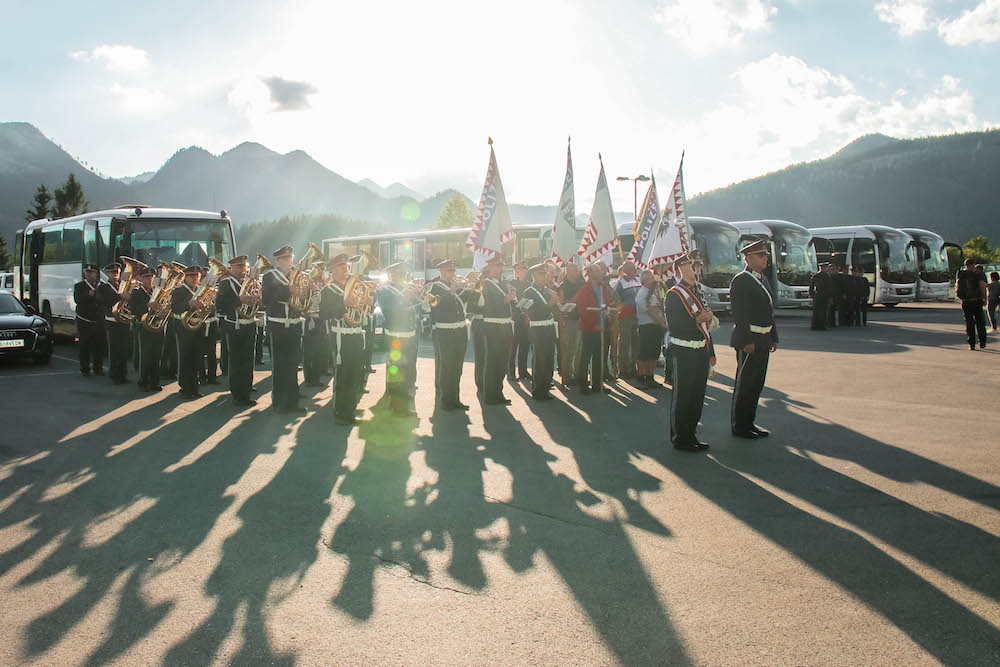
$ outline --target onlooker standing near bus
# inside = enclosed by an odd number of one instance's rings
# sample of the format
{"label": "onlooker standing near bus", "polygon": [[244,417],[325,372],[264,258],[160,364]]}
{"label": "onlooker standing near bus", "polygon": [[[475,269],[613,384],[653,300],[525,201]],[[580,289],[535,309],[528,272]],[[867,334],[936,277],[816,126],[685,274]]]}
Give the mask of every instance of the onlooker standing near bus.
{"label": "onlooker standing near bus", "polygon": [[659,297],[652,270],[643,270],[639,277],[641,285],[635,294],[636,317],[638,325],[639,343],[637,358],[637,376],[640,387],[646,389],[657,387],[662,388],[654,379],[655,367],[659,357],[666,326],[663,303]]}
{"label": "onlooker standing near bus", "polygon": [[862,268],[859,265],[852,267],[852,275],[857,287],[855,323],[858,326],[867,326],[867,320],[868,304],[870,297],[870,284],[868,280],[864,275]]}
{"label": "onlooker standing near bus", "polygon": [[87,263],[84,267],[84,279],[74,285],[74,299],[76,307],[76,323],[79,341],[79,353],[80,369],[83,376],[90,376],[92,367],[95,375],[104,375],[103,365],[105,345],[104,313],[96,295],[100,284],[98,266]]}
{"label": "onlooker standing near bus", "polygon": [[964,268],[958,272],[956,283],[956,296],[961,300],[963,312],[965,318],[967,338],[970,349],[975,350],[976,336],[978,332],[979,346],[981,350],[986,348],[986,335],[985,318],[983,309],[987,295],[987,290],[985,274],[976,267],[973,259],[966,259]]}
{"label": "onlooker standing near bus", "polygon": [[623,263],[620,268],[621,275],[614,287],[615,292],[621,305],[618,316],[617,368],[619,377],[627,379],[633,377],[636,373],[636,365],[638,341],[638,333],[636,295],[642,284],[638,278],[635,264],[630,260]]}
{"label": "onlooker standing near bus", "polygon": [[998,331],[996,310],[1000,304],[1000,273],[994,271],[990,273],[990,281],[987,286],[987,299],[988,313],[992,332],[996,333]]}

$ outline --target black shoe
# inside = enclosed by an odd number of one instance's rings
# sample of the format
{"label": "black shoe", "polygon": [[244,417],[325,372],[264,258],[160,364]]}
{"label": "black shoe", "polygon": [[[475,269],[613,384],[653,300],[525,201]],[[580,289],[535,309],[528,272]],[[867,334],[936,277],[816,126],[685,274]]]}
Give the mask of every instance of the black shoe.
{"label": "black shoe", "polygon": [[95,375],[100,376],[104,376],[105,374],[103,368],[99,367],[94,369],[94,373]]}
{"label": "black shoe", "polygon": [[471,408],[469,406],[460,402],[453,404],[454,408],[465,411],[469,410]]}
{"label": "black shoe", "polygon": [[697,452],[702,450],[697,443],[678,443],[673,444],[674,449],[685,451]]}
{"label": "black shoe", "polygon": [[518,379],[522,381],[526,380],[530,380],[533,376],[528,372],[521,372],[523,373],[519,373]]}
{"label": "black shoe", "polygon": [[706,450],[710,449],[710,447],[707,443],[699,441],[695,441],[693,444],[700,450]]}
{"label": "black shoe", "polygon": [[580,391],[582,395],[589,395],[593,393],[590,387],[584,386],[580,388]]}
{"label": "black shoe", "polygon": [[770,436],[770,432],[755,425],[750,428],[758,437],[763,438]]}
{"label": "black shoe", "polygon": [[536,400],[551,400],[554,398],[549,392],[544,394],[537,394],[539,395],[532,394],[532,398]]}
{"label": "black shoe", "polygon": [[250,392],[258,392],[258,390],[256,387],[252,386],[250,388]]}
{"label": "black shoe", "polygon": [[157,385],[152,385],[154,386],[150,386],[148,390],[152,392],[158,392],[163,391],[164,387]]}
{"label": "black shoe", "polygon": [[91,374],[89,370],[84,369],[82,370],[81,371],[81,375],[85,377],[90,377]]}
{"label": "black shoe", "polygon": [[295,406],[288,408],[288,412],[296,414],[303,414],[307,413],[307,408],[300,406]]}
{"label": "black shoe", "polygon": [[138,384],[138,387],[140,391],[142,391],[146,392],[151,391],[151,387],[147,385],[143,384]]}
{"label": "black shoe", "polygon": [[408,408],[401,408],[399,409],[394,409],[393,411],[395,415],[402,417],[416,417],[417,415],[416,411]]}
{"label": "black shoe", "polygon": [[360,421],[353,416],[347,417],[336,416],[334,420],[335,424],[342,425],[354,425]]}
{"label": "black shoe", "polygon": [[745,431],[739,431],[733,430],[732,433],[735,437],[746,439],[757,439],[760,437],[756,432],[751,430]]}

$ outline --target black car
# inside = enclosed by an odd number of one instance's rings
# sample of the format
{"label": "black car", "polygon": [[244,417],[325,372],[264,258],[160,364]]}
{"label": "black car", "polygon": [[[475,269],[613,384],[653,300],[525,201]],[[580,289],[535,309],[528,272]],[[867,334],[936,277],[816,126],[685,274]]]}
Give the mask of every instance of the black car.
{"label": "black car", "polygon": [[32,357],[36,363],[45,364],[50,361],[53,350],[53,339],[51,327],[47,321],[36,314],[33,308],[24,306],[16,297],[9,293],[0,292],[0,359],[19,357]]}

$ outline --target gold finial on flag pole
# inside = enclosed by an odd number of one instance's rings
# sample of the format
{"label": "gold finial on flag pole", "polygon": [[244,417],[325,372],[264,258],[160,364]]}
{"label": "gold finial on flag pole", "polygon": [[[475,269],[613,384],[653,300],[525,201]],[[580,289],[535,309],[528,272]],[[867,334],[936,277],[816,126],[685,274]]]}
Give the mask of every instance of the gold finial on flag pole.
{"label": "gold finial on flag pole", "polygon": [[492,146],[493,142],[491,137],[488,137],[488,144]]}

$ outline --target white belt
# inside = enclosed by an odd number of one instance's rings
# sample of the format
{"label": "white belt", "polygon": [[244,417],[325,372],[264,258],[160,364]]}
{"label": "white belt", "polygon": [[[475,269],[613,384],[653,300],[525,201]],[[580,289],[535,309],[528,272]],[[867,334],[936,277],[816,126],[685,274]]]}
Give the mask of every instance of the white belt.
{"label": "white belt", "polygon": [[94,320],[90,320],[79,315],[76,315],[76,318],[84,322],[91,323],[95,323],[95,321]]}
{"label": "white belt", "polygon": [[218,321],[218,316],[211,316],[213,317],[206,318],[204,321],[205,324],[210,324],[219,322]]}
{"label": "white belt", "polygon": [[224,318],[227,323],[234,324],[246,325],[255,323],[255,319],[248,319],[238,318],[234,320],[228,318]]}
{"label": "white belt", "polygon": [[467,323],[463,321],[458,322],[435,323],[433,326],[434,329],[459,329],[467,327]]}
{"label": "white belt", "polygon": [[682,339],[671,337],[669,343],[669,344],[687,348],[696,349],[704,348],[707,343],[704,339],[695,341],[693,340]]}
{"label": "white belt", "polygon": [[114,317],[110,316],[109,316],[105,316],[105,321],[115,323],[119,322]]}
{"label": "white belt", "polygon": [[354,328],[333,326],[328,330],[332,333],[347,335],[364,334],[365,332],[363,328]]}
{"label": "white belt", "polygon": [[512,318],[497,318],[483,317],[483,322],[491,324],[513,324]]}
{"label": "white belt", "polygon": [[529,323],[531,327],[552,326],[556,326],[558,324],[552,319],[546,319],[548,320],[536,321],[532,321]]}
{"label": "white belt", "polygon": [[288,318],[283,318],[275,317],[268,315],[267,318],[267,322],[273,322],[288,325],[299,324],[303,321],[301,317],[295,318],[290,317]]}
{"label": "white belt", "polygon": [[396,338],[410,338],[415,337],[416,333],[415,331],[401,332],[396,332],[387,330],[384,332],[386,336]]}
{"label": "white belt", "polygon": [[182,318],[182,316],[183,315],[174,313],[172,316],[174,319],[181,320]]}
{"label": "white belt", "polygon": [[766,334],[771,332],[774,326],[759,326],[750,324],[749,327],[751,332],[759,334]]}
{"label": "white belt", "polygon": [[472,321],[479,320],[483,320],[484,316],[481,314],[475,314],[471,316]]}

